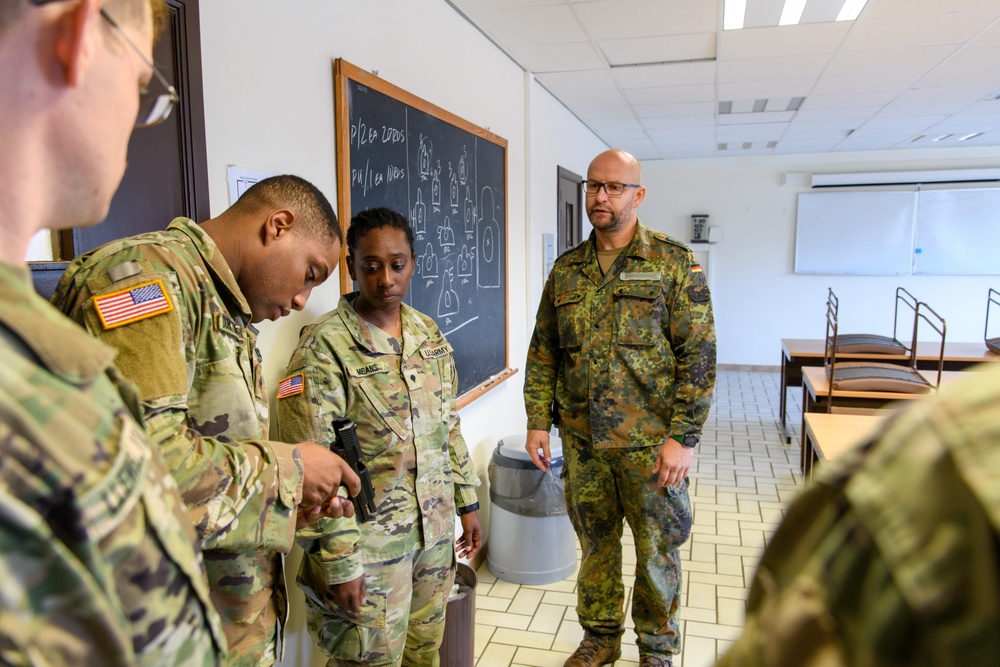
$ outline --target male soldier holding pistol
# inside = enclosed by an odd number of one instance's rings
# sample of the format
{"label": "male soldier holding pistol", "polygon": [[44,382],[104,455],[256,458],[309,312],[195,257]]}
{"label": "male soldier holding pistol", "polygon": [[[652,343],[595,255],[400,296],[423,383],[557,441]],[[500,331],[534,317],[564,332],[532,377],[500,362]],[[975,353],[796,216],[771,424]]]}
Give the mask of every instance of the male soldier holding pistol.
{"label": "male soldier holding pistol", "polygon": [[168,11],[163,0],[3,0],[0,4],[0,224],[0,462],[0,665],[210,667],[225,663],[225,638],[210,599],[201,556],[181,496],[159,453],[144,430],[134,388],[112,364],[114,350],[92,339],[35,293],[25,261],[30,239],[40,230],[92,225],[104,219],[122,176],[131,130],[161,122],[178,99],[150,62],[153,40]]}
{"label": "male soldier holding pistol", "polygon": [[341,458],[316,443],[287,444],[268,440],[268,408],[254,323],[283,316],[303,308],[313,288],[327,279],[339,261],[341,235],[336,215],[324,195],[309,182],[294,176],[275,176],[256,183],[224,213],[201,224],[177,217],[165,231],[149,233],[109,243],[76,259],[64,273],[52,301],[102,341],[118,349],[118,367],[139,386],[146,423],[177,481],[203,545],[213,601],[223,618],[233,666],[271,665],[279,658],[287,606],[282,557],[293,545],[295,529],[320,515],[351,516],[352,504],[336,495],[342,480],[355,495],[360,481]]}
{"label": "male soldier holding pistol", "polygon": [[566,507],[582,547],[577,612],[586,636],[565,667],[590,667],[616,661],[624,626],[621,539],[623,517],[633,531],[637,560],[632,612],[642,667],[668,667],[681,648],[677,622],[681,579],[679,548],[689,536],[692,518],[686,479],[710,404],[715,378],[716,349],[712,309],[705,277],[692,251],[680,242],[642,226],[635,213],[645,195],[639,163],[625,151],[611,150],[598,155],[590,165],[586,183],[586,209],[594,229],[589,239],[558,258],[545,286],[528,355],[524,393],[528,422],[527,450],[539,469],[550,468],[549,431],[555,416],[563,441]]}

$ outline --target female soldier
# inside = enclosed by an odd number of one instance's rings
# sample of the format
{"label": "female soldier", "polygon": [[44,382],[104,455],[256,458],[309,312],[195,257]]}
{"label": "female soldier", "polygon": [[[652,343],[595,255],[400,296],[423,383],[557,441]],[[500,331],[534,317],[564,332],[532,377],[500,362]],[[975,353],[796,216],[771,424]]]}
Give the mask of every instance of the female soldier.
{"label": "female soldier", "polygon": [[363,460],[371,475],[377,507],[370,521],[359,524],[354,518],[325,520],[315,541],[308,545],[299,580],[307,598],[309,631],[330,658],[330,665],[438,665],[446,605],[455,575],[454,536],[456,506],[464,532],[457,542],[460,557],[470,557],[480,549],[481,530],[474,487],[479,483],[460,431],[456,405],[456,374],[451,348],[431,318],[402,303],[415,267],[412,230],[405,217],[387,208],[366,210],[353,218],[347,236],[349,273],[360,291],[343,296],[337,308],[305,328],[278,391],[278,419],[281,439],[293,442],[308,440],[329,444],[334,440],[333,422],[346,417],[356,424]]}

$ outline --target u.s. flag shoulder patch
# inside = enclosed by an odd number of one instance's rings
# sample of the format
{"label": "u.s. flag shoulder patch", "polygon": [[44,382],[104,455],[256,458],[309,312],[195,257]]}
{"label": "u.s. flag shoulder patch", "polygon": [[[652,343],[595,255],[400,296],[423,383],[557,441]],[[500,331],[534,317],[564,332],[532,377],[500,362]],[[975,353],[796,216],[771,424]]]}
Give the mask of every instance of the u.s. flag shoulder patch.
{"label": "u.s. flag shoulder patch", "polygon": [[173,307],[162,280],[153,280],[127,289],[95,297],[94,302],[95,309],[105,330],[145,319],[171,311]]}
{"label": "u.s. flag shoulder patch", "polygon": [[304,391],[304,378],[302,373],[297,373],[281,380],[278,385],[277,398],[280,399],[300,394]]}

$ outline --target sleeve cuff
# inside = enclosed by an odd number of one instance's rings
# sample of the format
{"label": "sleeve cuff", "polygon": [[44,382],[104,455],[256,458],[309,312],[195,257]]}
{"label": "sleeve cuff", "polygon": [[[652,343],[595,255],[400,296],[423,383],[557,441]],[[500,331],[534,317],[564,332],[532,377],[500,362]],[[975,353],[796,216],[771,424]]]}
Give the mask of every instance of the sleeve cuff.
{"label": "sleeve cuff", "polygon": [[277,482],[279,499],[287,508],[294,509],[301,503],[303,491],[303,468],[300,455],[295,445],[274,441],[267,441],[267,445],[270,450],[277,469]]}
{"label": "sleeve cuff", "polygon": [[456,485],[454,494],[456,509],[463,508],[473,505],[478,505],[478,497],[473,486]]}

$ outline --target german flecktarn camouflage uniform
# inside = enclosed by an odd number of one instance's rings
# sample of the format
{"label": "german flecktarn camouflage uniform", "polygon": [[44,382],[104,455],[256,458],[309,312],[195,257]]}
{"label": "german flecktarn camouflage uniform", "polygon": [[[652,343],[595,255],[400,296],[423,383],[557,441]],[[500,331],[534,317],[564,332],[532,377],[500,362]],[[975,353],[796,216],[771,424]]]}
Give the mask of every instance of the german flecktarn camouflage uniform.
{"label": "german flecktarn camouflage uniform", "polygon": [[[330,665],[437,665],[447,599],[455,573],[454,538],[455,508],[474,505],[478,480],[461,433],[455,398],[457,383],[451,347],[431,319],[404,304],[401,308],[402,342],[361,321],[351,305],[357,294],[343,296],[338,307],[306,328],[288,366],[289,378],[298,380],[287,395],[278,394],[278,422],[281,438],[303,438],[329,445],[333,438],[333,420],[347,418],[356,424],[364,461],[372,477],[377,507],[373,520],[359,525],[354,519],[328,520],[304,561],[299,581],[307,597],[309,628],[330,659]],[[328,585],[351,581],[364,574],[368,600],[359,615],[344,611],[324,593]]]}
{"label": "german flecktarn camouflage uniform", "polygon": [[998,363],[984,369],[907,409],[870,441],[822,466],[814,482],[795,499],[763,556],[751,588],[744,630],[719,664],[728,667],[791,665],[805,667],[863,665],[897,667],[964,667],[1000,664],[1000,369]]}
{"label": "german flecktarn camouflage uniform", "polygon": [[191,219],[177,218],[164,230],[109,243],[74,260],[58,285],[53,302],[98,338],[119,350],[117,364],[138,385],[147,425],[178,483],[203,545],[212,598],[224,621],[232,665],[270,665],[280,656],[281,629],[288,609],[282,562],[293,543],[302,486],[301,462],[294,446],[268,440],[268,407],[250,309],[226,261],[211,238]]}
{"label": "german flecktarn camouflage uniform", "polygon": [[222,627],[210,601],[202,560],[175,483],[142,427],[135,392],[111,364],[115,351],[91,338],[35,293],[26,269],[0,263],[0,553],[0,665],[203,666],[224,664],[225,644]]}
{"label": "german flecktarn camouflage uniform", "polygon": [[677,549],[689,536],[691,519],[686,479],[681,488],[660,489],[652,472],[658,449],[670,436],[699,435],[710,406],[715,377],[715,333],[709,291],[702,270],[690,248],[665,235],[651,231],[639,222],[633,238],[604,276],[598,262],[594,236],[558,258],[544,288],[527,359],[524,395],[529,429],[549,431],[555,414],[563,441],[565,488],[568,511],[584,551],[578,581],[578,614],[585,631],[607,646],[617,643],[624,627],[620,537],[623,517],[633,529],[638,560],[632,610],[641,654],[666,657],[681,649],[676,620],[681,579]]}

